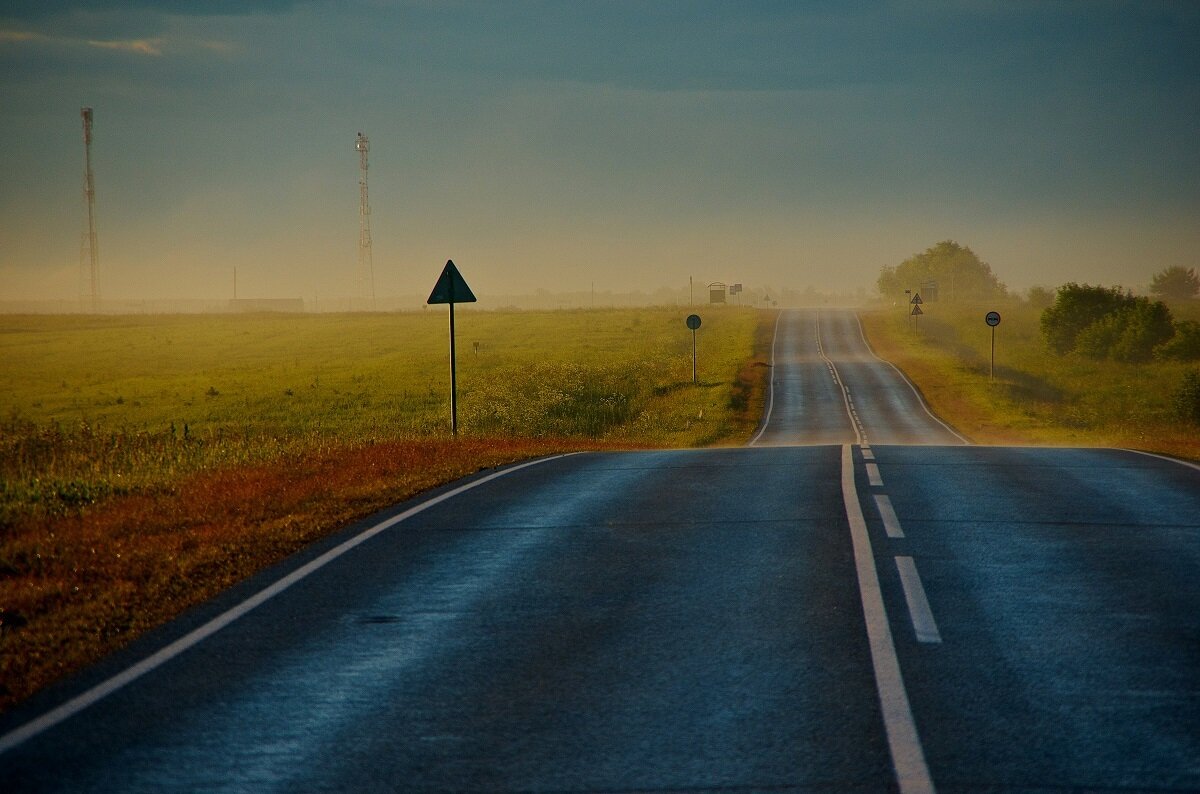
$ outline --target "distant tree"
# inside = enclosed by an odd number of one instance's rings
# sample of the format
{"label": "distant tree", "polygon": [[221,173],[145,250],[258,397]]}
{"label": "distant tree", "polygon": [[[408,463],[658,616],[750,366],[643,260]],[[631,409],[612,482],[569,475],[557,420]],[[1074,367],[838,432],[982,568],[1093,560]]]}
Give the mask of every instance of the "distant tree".
{"label": "distant tree", "polygon": [[1119,287],[1106,288],[1100,286],[1082,285],[1072,282],[1059,288],[1052,306],[1042,312],[1040,323],[1043,336],[1050,349],[1059,354],[1064,354],[1074,351],[1078,335],[1090,326],[1117,312],[1132,301],[1132,297],[1124,294]]}
{"label": "distant tree", "polygon": [[896,272],[896,267],[893,265],[884,265],[882,268],[876,284],[879,294],[883,297],[897,298],[903,295],[904,289],[907,289]]}
{"label": "distant tree", "polygon": [[1055,298],[1055,293],[1051,290],[1045,287],[1039,286],[1034,286],[1029,289],[1027,293],[1027,300],[1030,306],[1035,309],[1043,310],[1053,305]]}
{"label": "distant tree", "polygon": [[1153,277],[1150,289],[1152,293],[1164,299],[1181,301],[1194,298],[1200,291],[1200,279],[1193,268],[1185,268],[1176,266],[1164,269]]}
{"label": "distant tree", "polygon": [[969,248],[947,239],[922,252],[914,255],[895,266],[884,266],[877,280],[877,287],[881,295],[887,297],[901,297],[905,289],[918,290],[923,283],[937,282],[939,298],[947,300],[973,300],[1005,296],[1006,288],[993,273],[990,266],[984,262]]}

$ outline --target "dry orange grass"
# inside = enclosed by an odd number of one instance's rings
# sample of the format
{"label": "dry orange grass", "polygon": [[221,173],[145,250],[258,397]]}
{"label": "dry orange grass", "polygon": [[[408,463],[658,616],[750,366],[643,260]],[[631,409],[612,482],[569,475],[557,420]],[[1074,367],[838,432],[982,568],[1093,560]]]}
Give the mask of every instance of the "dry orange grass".
{"label": "dry orange grass", "polygon": [[434,487],[477,471],[536,456],[581,449],[581,442],[564,440],[466,439],[455,442],[433,439],[387,442],[349,448],[331,448],[294,458],[281,465],[255,465],[189,475],[167,492],[125,494],[65,517],[32,516],[5,528],[7,554],[25,563],[22,576],[11,570],[0,582],[0,709],[6,709],[59,677],[96,660],[148,630],[347,523]]}

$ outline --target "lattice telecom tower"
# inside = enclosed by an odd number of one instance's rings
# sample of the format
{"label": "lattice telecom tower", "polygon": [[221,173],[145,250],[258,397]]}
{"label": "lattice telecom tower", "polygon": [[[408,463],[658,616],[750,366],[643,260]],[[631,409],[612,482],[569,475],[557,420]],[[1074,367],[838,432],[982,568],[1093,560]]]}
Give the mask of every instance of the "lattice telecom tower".
{"label": "lattice telecom tower", "polygon": [[[82,107],[81,112],[85,150],[84,196],[87,208],[87,230],[82,234],[81,249],[81,282],[86,281],[90,287],[91,311],[99,312],[98,267],[98,250],[95,214],[95,194],[94,177],[91,162],[91,151],[93,119],[93,110],[89,107]],[[81,284],[81,301],[83,297],[83,289]]]}
{"label": "lattice telecom tower", "polygon": [[360,230],[358,248],[358,269],[357,273],[359,293],[364,299],[369,295],[372,311],[376,308],[375,290],[372,255],[372,243],[370,227],[370,208],[368,198],[368,162],[369,138],[359,131],[356,141],[356,148],[359,153],[360,173],[359,181],[360,193]]}

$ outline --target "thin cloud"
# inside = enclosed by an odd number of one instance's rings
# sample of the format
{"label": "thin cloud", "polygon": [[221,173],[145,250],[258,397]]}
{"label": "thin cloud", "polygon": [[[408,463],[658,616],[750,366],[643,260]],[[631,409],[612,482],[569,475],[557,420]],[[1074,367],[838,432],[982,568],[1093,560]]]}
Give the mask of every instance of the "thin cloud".
{"label": "thin cloud", "polygon": [[232,55],[236,50],[234,43],[218,40],[180,41],[161,36],[157,37],[128,39],[86,39],[49,35],[37,32],[8,29],[0,29],[0,44],[44,46],[55,47],[88,47],[147,57],[163,57],[168,51],[177,54],[199,51],[224,56]]}
{"label": "thin cloud", "polygon": [[162,47],[165,42],[161,37],[151,39],[115,40],[106,41],[96,40],[88,40],[87,44],[93,47],[121,51],[146,56],[159,57],[163,55]]}
{"label": "thin cloud", "polygon": [[0,43],[19,43],[43,41],[50,41],[49,37],[43,34],[25,31],[7,30],[0,30]]}

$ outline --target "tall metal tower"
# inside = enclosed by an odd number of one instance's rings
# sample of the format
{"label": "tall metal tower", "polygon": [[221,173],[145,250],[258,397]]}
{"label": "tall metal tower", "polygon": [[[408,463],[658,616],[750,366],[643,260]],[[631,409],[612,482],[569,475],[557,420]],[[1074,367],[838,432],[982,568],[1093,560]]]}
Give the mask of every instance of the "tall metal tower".
{"label": "tall metal tower", "polygon": [[375,290],[372,255],[372,243],[370,227],[370,208],[368,198],[368,162],[369,138],[359,131],[356,141],[356,148],[359,153],[360,173],[359,181],[360,193],[360,228],[358,248],[358,292],[365,299],[369,293],[372,311],[376,308]]}
{"label": "tall metal tower", "polygon": [[82,107],[81,112],[85,150],[84,194],[87,208],[87,230],[82,241],[81,260],[81,272],[87,266],[86,280],[90,287],[91,311],[99,312],[98,267],[98,250],[95,211],[95,191],[94,178],[91,161],[91,151],[93,119],[93,110],[89,107]]}

